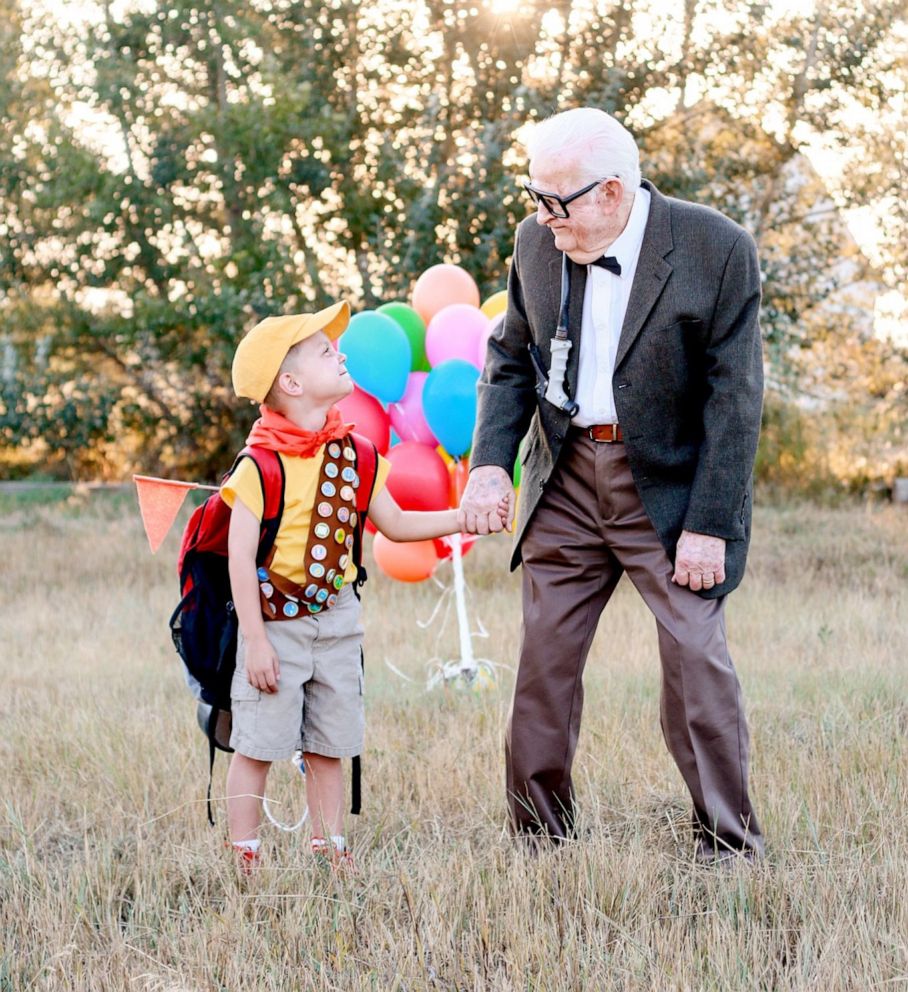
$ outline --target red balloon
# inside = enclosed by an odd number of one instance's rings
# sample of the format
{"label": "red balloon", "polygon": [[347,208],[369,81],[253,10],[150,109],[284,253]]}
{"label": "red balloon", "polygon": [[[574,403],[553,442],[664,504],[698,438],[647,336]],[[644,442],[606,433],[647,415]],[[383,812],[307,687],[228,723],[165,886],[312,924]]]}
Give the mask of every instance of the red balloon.
{"label": "red balloon", "polygon": [[[439,560],[446,560],[453,556],[453,549],[450,536],[443,537],[434,539],[435,551]],[[466,555],[477,541],[478,536],[474,534],[465,534],[461,533],[461,551],[462,557]]]}
{"label": "red balloon", "polygon": [[426,540],[410,542],[395,542],[378,533],[372,543],[372,554],[379,569],[391,578],[404,582],[419,582],[431,577],[438,563],[433,540]]}
{"label": "red balloon", "polygon": [[433,447],[414,441],[404,441],[392,447],[386,455],[392,466],[387,483],[390,493],[401,508],[408,510],[434,511],[448,509],[450,505],[450,475],[444,461]]}
{"label": "red balloon", "polygon": [[344,420],[355,424],[355,431],[372,440],[380,454],[384,455],[388,450],[390,439],[390,417],[376,398],[356,386],[352,392],[337,404]]}

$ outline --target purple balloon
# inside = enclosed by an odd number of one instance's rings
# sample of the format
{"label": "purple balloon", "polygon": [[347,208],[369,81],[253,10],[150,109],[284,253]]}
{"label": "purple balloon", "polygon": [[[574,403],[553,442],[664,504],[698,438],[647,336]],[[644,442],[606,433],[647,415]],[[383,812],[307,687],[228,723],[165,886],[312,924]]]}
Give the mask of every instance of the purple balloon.
{"label": "purple balloon", "polygon": [[463,303],[455,303],[443,308],[431,320],[426,331],[426,353],[429,361],[433,367],[452,359],[461,359],[475,366],[479,338],[490,322],[478,307]]}
{"label": "purple balloon", "polygon": [[390,404],[388,408],[392,427],[402,441],[417,441],[434,447],[439,443],[425,419],[422,403],[423,389],[428,372],[410,372],[403,396],[397,401]]}

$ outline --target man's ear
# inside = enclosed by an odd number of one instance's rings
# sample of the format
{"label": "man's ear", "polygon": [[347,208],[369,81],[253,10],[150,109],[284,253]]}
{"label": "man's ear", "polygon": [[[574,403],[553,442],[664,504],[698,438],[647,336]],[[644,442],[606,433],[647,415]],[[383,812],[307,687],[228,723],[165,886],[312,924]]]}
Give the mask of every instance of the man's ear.
{"label": "man's ear", "polygon": [[618,209],[623,201],[624,193],[624,187],[620,180],[614,179],[610,179],[601,185],[606,201],[607,213],[615,213]]}

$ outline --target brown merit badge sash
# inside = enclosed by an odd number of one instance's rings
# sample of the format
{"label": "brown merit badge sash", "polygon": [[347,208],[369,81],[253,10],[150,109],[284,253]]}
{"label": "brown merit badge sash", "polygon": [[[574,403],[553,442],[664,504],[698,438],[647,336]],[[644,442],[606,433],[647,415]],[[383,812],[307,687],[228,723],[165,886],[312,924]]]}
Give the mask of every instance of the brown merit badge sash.
{"label": "brown merit badge sash", "polygon": [[356,496],[361,481],[356,470],[356,454],[351,437],[327,442],[318,482],[305,555],[305,570],[309,582],[299,586],[269,568],[274,555],[273,547],[264,564],[257,572],[260,585],[260,598],[264,620],[281,621],[319,613],[334,606],[345,583],[344,574],[353,552],[355,529],[357,525]]}

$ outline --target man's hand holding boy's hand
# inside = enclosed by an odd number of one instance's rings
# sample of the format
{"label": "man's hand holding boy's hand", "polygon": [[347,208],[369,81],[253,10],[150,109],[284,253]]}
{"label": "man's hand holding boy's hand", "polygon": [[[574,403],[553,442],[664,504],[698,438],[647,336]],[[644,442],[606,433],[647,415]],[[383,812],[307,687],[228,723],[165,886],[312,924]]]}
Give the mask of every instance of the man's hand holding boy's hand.
{"label": "man's hand holding boy's hand", "polygon": [[[508,528],[513,518],[511,510],[514,493],[510,476],[500,467],[492,465],[478,466],[471,470],[467,486],[462,497],[458,514],[458,522],[462,532],[484,535],[498,532]],[[508,514],[502,517],[499,508],[502,500],[508,500]]]}
{"label": "man's hand holding boy's hand", "polygon": [[246,639],[245,662],[245,667],[248,680],[251,685],[263,692],[272,693],[277,692],[280,675],[279,659],[264,631],[260,638]]}

